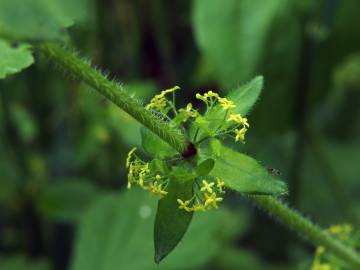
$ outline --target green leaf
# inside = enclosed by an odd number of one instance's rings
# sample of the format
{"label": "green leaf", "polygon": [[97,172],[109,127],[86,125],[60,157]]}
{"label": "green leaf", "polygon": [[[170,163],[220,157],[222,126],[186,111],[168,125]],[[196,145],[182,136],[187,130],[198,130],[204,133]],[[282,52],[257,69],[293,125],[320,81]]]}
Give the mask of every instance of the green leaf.
{"label": "green leaf", "polygon": [[250,0],[228,0],[224,1],[212,0],[195,0],[193,6],[193,25],[196,41],[201,51],[215,71],[214,73],[221,83],[223,87],[232,87],[242,81],[246,80],[255,75],[255,71],[259,62],[265,51],[267,45],[266,40],[269,29],[279,13],[286,6],[286,1],[282,0],[267,1],[267,0],[254,1]]}
{"label": "green leaf", "polygon": [[218,254],[222,245],[222,240],[219,236],[219,232],[232,231],[222,227],[228,225],[222,222],[225,218],[234,220],[233,215],[229,215],[222,209],[194,216],[186,236],[175,249],[160,265],[156,265],[153,260],[153,227],[156,209],[156,200],[148,194],[138,189],[134,189],[114,196],[107,195],[98,199],[85,213],[79,226],[78,232],[75,243],[75,249],[70,270],[111,270],[115,269],[138,270],[165,270],[198,269],[205,263]]}
{"label": "green leaf", "polygon": [[[0,79],[3,79],[9,75],[16,73],[27,67],[31,65],[34,61],[32,54],[30,50],[30,46],[26,44],[20,44],[16,46],[11,46],[11,44],[4,40],[0,39]],[[0,28],[1,30],[1,25]]]}
{"label": "green leaf", "polygon": [[285,183],[276,179],[271,175],[254,159],[244,154],[235,151],[224,146],[222,148],[220,157],[216,160],[214,168],[209,175],[222,179],[227,187],[236,191],[244,193],[259,194],[283,194],[287,192],[287,188]]}
{"label": "green leaf", "polygon": [[49,270],[50,266],[48,262],[44,260],[34,260],[34,258],[28,258],[23,255],[11,255],[13,256],[2,257],[0,263],[0,269],[9,270]]}
{"label": "green leaf", "polygon": [[176,199],[180,199],[184,201],[190,199],[193,195],[193,182],[191,181],[184,182],[175,178],[171,178],[168,187],[168,195],[159,201],[158,206],[155,223],[154,234],[155,255],[154,259],[157,264],[167,256],[177,245],[182,239],[190,224],[193,213],[184,211],[183,209],[179,209],[179,205]]}
{"label": "green leaf", "polygon": [[[263,76],[258,76],[254,78],[254,79],[232,91],[227,97],[229,99],[234,102],[236,106],[233,110],[243,116],[247,115],[247,114],[254,105],[261,93],[263,86]],[[193,123],[192,132],[193,133],[196,127],[200,129],[198,136],[200,138],[207,136],[213,136],[218,130],[220,126],[224,128],[232,124],[226,121],[226,111],[222,109],[221,105],[218,105],[207,111],[204,116],[198,116]]]}
{"label": "green leaf", "polygon": [[209,158],[201,162],[196,168],[196,172],[198,176],[204,176],[208,175],[213,168],[214,168],[215,162],[213,159]]}
{"label": "green leaf", "polygon": [[75,19],[83,20],[86,16],[89,6],[89,2],[86,0],[79,0],[75,1],[71,0],[0,0],[0,36],[13,40],[37,40],[49,40],[64,39],[65,35],[63,28],[72,25]]}
{"label": "green leaf", "polygon": [[155,134],[143,127],[142,129],[141,127],[142,146],[147,153],[153,157],[160,158],[170,157],[176,155],[177,153],[170,145],[165,142]]}
{"label": "green leaf", "polygon": [[234,109],[236,112],[243,116],[246,116],[251,109],[252,108],[259,97],[263,88],[263,76],[258,76],[253,79],[247,83],[241,86],[234,90],[227,96],[230,100],[234,102],[236,106]]}
{"label": "green leaf", "polygon": [[58,181],[46,186],[38,196],[36,200],[36,205],[42,215],[49,219],[68,222],[74,222],[80,219],[82,215],[87,208],[99,195],[99,193],[94,185],[87,181],[76,179],[59,179]]}

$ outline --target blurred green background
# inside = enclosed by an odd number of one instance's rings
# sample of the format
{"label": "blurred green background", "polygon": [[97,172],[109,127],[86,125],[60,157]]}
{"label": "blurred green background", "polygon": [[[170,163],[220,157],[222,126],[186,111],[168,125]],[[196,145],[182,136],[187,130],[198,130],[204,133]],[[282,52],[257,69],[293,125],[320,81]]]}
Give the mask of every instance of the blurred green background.
{"label": "blurred green background", "polygon": [[[214,90],[224,95],[230,90],[260,74],[264,75],[265,85],[262,96],[249,116],[250,128],[245,145],[233,146],[261,161],[264,166],[280,172],[290,191],[285,200],[324,227],[341,223],[350,223],[356,229],[360,221],[360,15],[360,2],[356,0],[326,0],[322,1],[286,0],[151,0],[93,0],[86,3],[86,14],[81,23],[69,29],[71,44],[95,64],[108,72],[110,77],[122,82],[127,90],[146,103],[159,90],[179,85],[182,89],[177,101],[181,106],[191,102],[197,104],[193,94],[200,91]],[[0,270],[34,269],[110,270],[117,269],[311,269],[314,248],[299,240],[297,235],[288,231],[237,195],[229,193],[220,210],[197,215],[188,233],[177,249],[158,268],[153,262],[152,229],[156,199],[137,190],[125,191],[126,182],[125,157],[130,148],[141,145],[138,123],[83,84],[75,81],[35,52],[37,63],[23,72],[0,81]]]}

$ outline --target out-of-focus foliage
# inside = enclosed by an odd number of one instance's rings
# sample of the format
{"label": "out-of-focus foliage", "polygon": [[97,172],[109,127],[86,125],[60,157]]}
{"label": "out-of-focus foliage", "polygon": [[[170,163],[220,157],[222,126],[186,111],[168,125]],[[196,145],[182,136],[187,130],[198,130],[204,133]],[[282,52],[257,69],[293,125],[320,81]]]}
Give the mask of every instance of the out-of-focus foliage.
{"label": "out-of-focus foliage", "polygon": [[[185,237],[169,256],[157,267],[153,262],[153,228],[156,200],[141,192],[125,191],[126,179],[125,161],[128,150],[134,146],[143,147],[144,154],[161,159],[172,155],[167,146],[159,156],[160,141],[145,131],[141,132],[141,126],[125,113],[49,63],[37,51],[38,42],[60,40],[76,48],[96,65],[109,71],[109,77],[122,81],[126,90],[146,104],[159,90],[178,85],[183,89],[176,103],[184,106],[189,102],[199,106],[193,95],[210,90],[219,91],[225,96],[257,75],[261,75],[239,100],[243,104],[257,102],[248,116],[251,125],[245,145],[233,145],[226,150],[229,161],[226,165],[228,178],[238,182],[235,171],[245,165],[236,158],[235,148],[255,158],[275,176],[289,182],[291,204],[326,228],[332,224],[349,223],[358,229],[360,212],[359,189],[360,84],[359,79],[360,20],[358,0],[289,1],[213,0],[174,1],[158,0],[81,1],[59,0],[0,0],[0,269],[31,269],[35,270],[60,269],[86,270],[91,269],[265,269],[277,270],[311,269],[315,250],[298,242],[277,224],[255,211],[229,189],[222,208],[212,212],[196,214]],[[221,151],[221,145],[213,140],[208,147],[217,156]],[[330,255],[325,255],[336,267],[343,264]],[[217,164],[212,170],[224,170]],[[249,106],[244,106],[242,113],[247,113]],[[351,241],[359,239],[351,235]]]}

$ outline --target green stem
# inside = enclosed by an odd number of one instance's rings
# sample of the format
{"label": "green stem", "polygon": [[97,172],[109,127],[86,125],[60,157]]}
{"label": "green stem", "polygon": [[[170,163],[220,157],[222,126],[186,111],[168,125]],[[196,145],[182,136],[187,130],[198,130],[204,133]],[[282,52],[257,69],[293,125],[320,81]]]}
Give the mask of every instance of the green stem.
{"label": "green stem", "polygon": [[178,130],[161,120],[144,107],[141,103],[128,94],[119,83],[109,80],[99,71],[91,66],[89,62],[79,57],[75,52],[55,44],[48,43],[40,46],[40,50],[52,61],[63,68],[73,76],[87,83],[95,89],[95,90],[118,106],[156,134],[180,153],[184,153],[187,148],[187,142],[183,134]]}
{"label": "green stem", "polygon": [[261,208],[266,211],[269,215],[274,217],[291,229],[297,232],[312,243],[316,245],[320,245],[324,247],[335,255],[352,265],[357,269],[360,269],[360,255],[355,251],[344,244],[344,243],[333,237],[327,232],[326,232],[296,211],[292,209],[282,202],[271,196],[249,195],[248,198]]}
{"label": "green stem", "polygon": [[[155,133],[166,142],[179,152],[182,153],[187,150],[187,144],[185,136],[153,115],[138,102],[126,93],[120,85],[114,82],[109,80],[87,62],[77,56],[77,54],[54,44],[45,44],[39,48],[50,60],[64,68],[69,73],[77,78],[86,82],[101,94],[117,105]],[[249,198],[266,211],[270,216],[274,216],[288,226],[308,239],[315,245],[322,245],[339,257],[357,267],[360,267],[360,257],[356,252],[342,243],[301,215],[273,197],[269,196],[249,196]]]}

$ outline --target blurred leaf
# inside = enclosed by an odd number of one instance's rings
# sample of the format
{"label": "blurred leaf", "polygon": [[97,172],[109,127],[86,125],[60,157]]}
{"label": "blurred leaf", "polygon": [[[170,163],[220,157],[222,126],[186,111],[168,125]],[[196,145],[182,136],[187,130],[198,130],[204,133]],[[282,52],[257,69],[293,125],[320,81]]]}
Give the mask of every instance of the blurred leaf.
{"label": "blurred leaf", "polygon": [[216,160],[214,169],[211,171],[210,175],[221,178],[227,187],[236,191],[244,193],[265,194],[282,194],[287,192],[287,188],[285,183],[279,180],[277,180],[272,176],[254,159],[246,155],[223,146],[222,148],[220,157]]}
{"label": "blurred leaf", "polygon": [[11,110],[12,118],[16,125],[16,128],[20,137],[24,142],[28,142],[32,140],[36,135],[37,129],[36,125],[32,116],[28,110],[19,104],[14,104],[11,108]]}
{"label": "blurred leaf", "polygon": [[0,36],[14,40],[46,40],[63,39],[65,35],[63,28],[68,27],[73,24],[75,19],[81,20],[85,18],[88,11],[89,0],[79,0],[75,1],[71,0],[0,0]]}
{"label": "blurred leaf", "polygon": [[266,36],[272,22],[284,4],[284,0],[267,1],[235,0],[227,0],[223,1],[211,0],[195,0],[193,6],[193,24],[196,40],[202,52],[214,68],[216,74],[223,87],[232,87],[238,83],[248,79],[254,75],[255,69],[265,49],[265,45]]}
{"label": "blurred leaf", "polygon": [[0,257],[0,269],[5,270],[46,270],[50,269],[50,268],[47,262],[39,260],[29,259],[22,255],[14,255],[16,256],[11,256],[3,258],[4,257]]}
{"label": "blurred leaf", "polygon": [[58,181],[48,185],[42,191],[37,198],[36,202],[39,210],[45,217],[59,221],[74,222],[80,219],[87,208],[94,200],[98,198],[99,193],[94,185],[87,181],[76,179],[59,179]]}
{"label": "blurred leaf", "polygon": [[184,201],[193,197],[193,182],[189,181],[185,182],[175,178],[171,178],[167,190],[169,194],[159,201],[155,222],[154,235],[155,254],[154,259],[156,263],[160,263],[177,245],[182,239],[190,224],[194,212],[187,212],[182,209],[179,209],[179,205],[177,199]]}
{"label": "blurred leaf", "polygon": [[334,78],[335,76],[335,83],[338,88],[355,89],[360,90],[360,52],[353,54],[346,58],[346,61],[345,61],[340,65],[336,68]]}
{"label": "blurred leaf", "polygon": [[137,190],[132,190],[117,196],[106,196],[97,201],[84,216],[78,232],[71,270],[111,270],[115,269],[138,270],[154,270],[197,269],[218,252],[221,247],[221,239],[217,236],[222,227],[224,216],[224,212],[220,209],[211,213],[202,213],[194,217],[187,233],[176,249],[158,266],[153,262],[153,226],[156,208],[156,200],[143,191]]}
{"label": "blurred leaf", "polygon": [[214,168],[215,162],[213,159],[209,158],[201,162],[196,168],[196,172],[198,176],[204,176],[208,175],[213,168]]}
{"label": "blurred leaf", "polygon": [[[0,79],[3,79],[9,75],[19,72],[23,69],[31,65],[34,61],[32,54],[30,50],[30,46],[26,44],[20,44],[16,46],[13,46],[8,42],[4,40],[0,39]],[[0,27],[1,30],[1,24]]]}
{"label": "blurred leaf", "polygon": [[143,149],[150,155],[153,157],[160,158],[170,157],[175,155],[178,153],[172,147],[155,134],[146,128],[142,127],[141,129],[142,145]]}

